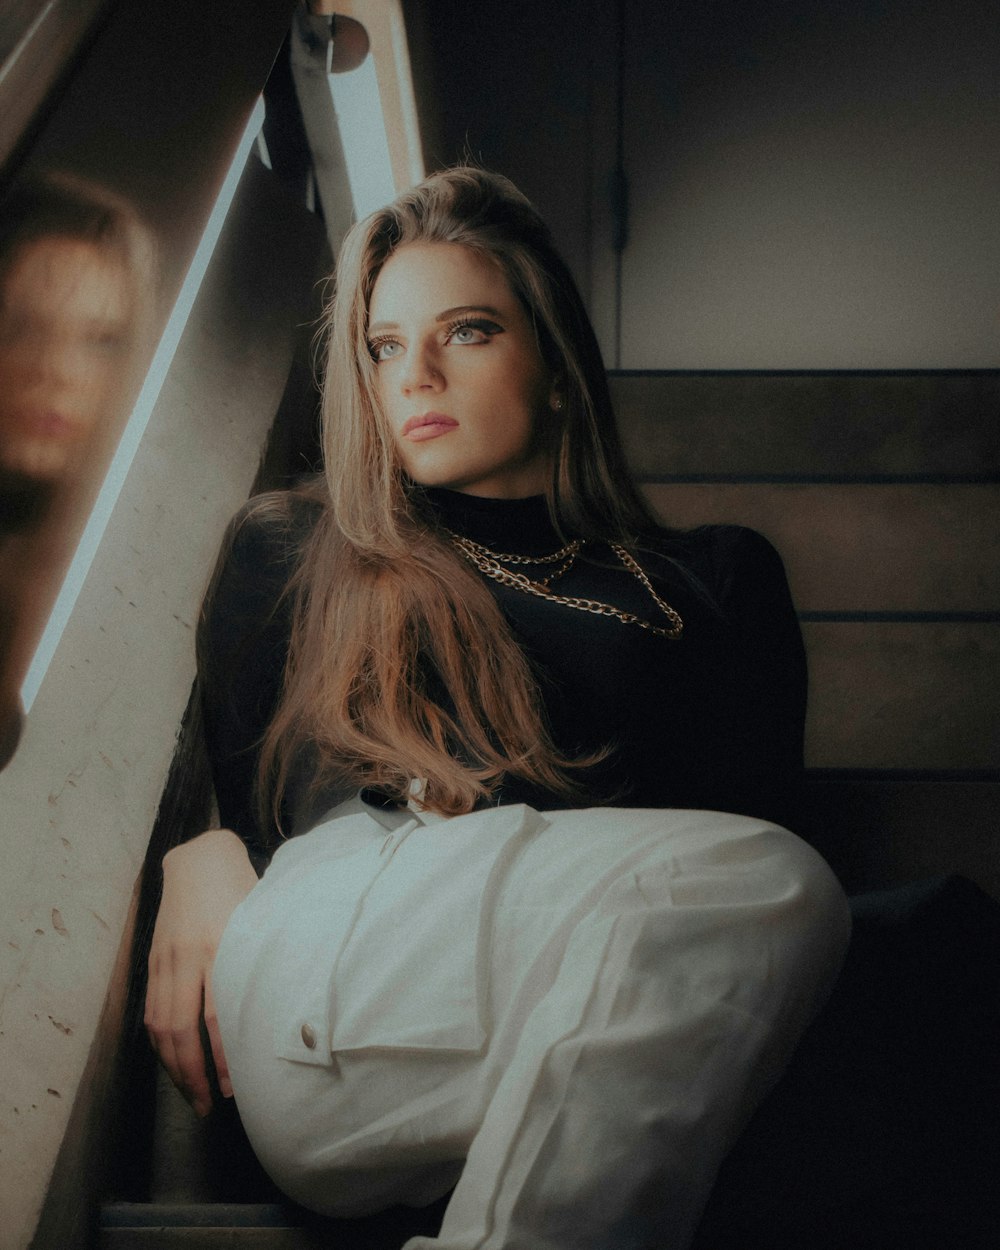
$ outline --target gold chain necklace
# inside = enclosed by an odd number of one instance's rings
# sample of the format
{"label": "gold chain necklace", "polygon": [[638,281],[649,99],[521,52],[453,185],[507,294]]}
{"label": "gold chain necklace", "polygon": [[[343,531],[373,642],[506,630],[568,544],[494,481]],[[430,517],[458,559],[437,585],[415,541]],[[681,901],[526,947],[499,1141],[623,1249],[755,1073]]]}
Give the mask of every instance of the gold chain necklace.
{"label": "gold chain necklace", "polygon": [[[610,547],[624,566],[644,587],[671,624],[669,628],[658,626],[634,614],[597,600],[555,594],[549,584],[570,568],[583,545],[581,540],[575,540],[553,554],[531,557],[498,552],[450,530],[445,531],[461,555],[487,576],[499,583],[575,609],[594,614],[613,617],[627,624],[634,624],[658,636],[677,641],[682,635],[683,623],[679,614],[657,594],[645,572],[631,554],[620,544],[609,542]],[[560,563],[561,567],[541,579],[533,580],[523,573],[506,568],[504,564],[524,565]]]}
{"label": "gold chain necklace", "polygon": [[[452,542],[467,559],[482,571],[495,578],[497,573],[508,574],[517,580],[506,584],[520,586],[522,582],[536,588],[533,593],[549,593],[551,583],[567,572],[574,562],[583,544],[581,540],[574,540],[554,553],[536,556],[526,556],[509,553],[499,553],[466,537],[445,529]],[[503,564],[526,565],[545,565],[558,563],[559,567],[553,570],[543,577],[532,579],[523,574],[512,573],[502,567]]]}

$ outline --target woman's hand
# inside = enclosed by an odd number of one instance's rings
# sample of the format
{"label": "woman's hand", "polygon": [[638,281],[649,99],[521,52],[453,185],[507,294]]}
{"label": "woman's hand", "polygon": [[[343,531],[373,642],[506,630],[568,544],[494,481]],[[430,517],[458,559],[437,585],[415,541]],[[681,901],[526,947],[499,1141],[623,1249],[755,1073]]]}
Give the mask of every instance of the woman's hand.
{"label": "woman's hand", "polygon": [[226,1098],[233,1094],[219,1032],[210,978],[219,941],[230,915],[258,881],[242,841],[230,830],[216,829],[170,850],[163,860],[163,890],[149,957],[149,974],[144,1021],[153,1046],[171,1078],[200,1116],[208,1114],[212,1105],[205,1054],[200,1036],[200,1019],[204,1017],[220,1088]]}

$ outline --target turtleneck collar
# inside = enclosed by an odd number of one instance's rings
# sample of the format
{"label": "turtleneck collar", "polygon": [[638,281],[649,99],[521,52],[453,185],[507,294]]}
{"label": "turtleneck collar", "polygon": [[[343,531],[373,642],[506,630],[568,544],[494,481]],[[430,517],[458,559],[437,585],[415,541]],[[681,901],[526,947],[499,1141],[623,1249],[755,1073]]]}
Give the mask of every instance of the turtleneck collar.
{"label": "turtleneck collar", "polygon": [[438,487],[421,487],[420,493],[436,520],[450,530],[497,550],[510,551],[521,554],[541,554],[549,552],[562,544],[550,519],[546,498],[542,495],[519,499],[502,499],[486,498]]}

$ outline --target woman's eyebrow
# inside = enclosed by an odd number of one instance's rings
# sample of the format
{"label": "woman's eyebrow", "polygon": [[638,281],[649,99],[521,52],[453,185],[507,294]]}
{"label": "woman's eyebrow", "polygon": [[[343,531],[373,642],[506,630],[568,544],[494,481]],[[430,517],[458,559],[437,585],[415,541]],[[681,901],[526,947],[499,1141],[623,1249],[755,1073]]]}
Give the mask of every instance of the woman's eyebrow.
{"label": "woman's eyebrow", "polygon": [[[500,310],[490,305],[461,305],[444,310],[435,316],[435,323],[441,323],[451,320],[457,316],[479,313],[499,318],[503,315]],[[381,321],[371,323],[368,328],[368,334],[398,330],[399,326],[397,322]]]}
{"label": "woman's eyebrow", "polygon": [[447,309],[438,314],[436,318],[437,322],[447,321],[458,315],[473,313],[484,313],[496,317],[502,316],[501,311],[490,305],[465,305]]}

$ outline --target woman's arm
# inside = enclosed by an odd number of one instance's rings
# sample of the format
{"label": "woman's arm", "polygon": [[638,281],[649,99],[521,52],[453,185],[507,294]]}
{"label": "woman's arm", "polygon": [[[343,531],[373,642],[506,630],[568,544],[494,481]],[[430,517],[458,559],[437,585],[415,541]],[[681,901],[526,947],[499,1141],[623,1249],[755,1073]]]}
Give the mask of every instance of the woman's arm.
{"label": "woman's arm", "polygon": [[744,672],[742,718],[745,732],[742,753],[734,769],[748,797],[746,811],[787,825],[795,823],[803,774],[803,746],[807,692],[806,658],[801,631],[781,557],[769,541],[754,530],[727,526],[721,533],[720,551],[722,570],[720,596],[724,612],[737,630],[739,651]]}
{"label": "woman's arm", "polygon": [[205,1053],[199,1023],[204,1019],[219,1085],[224,1096],[231,1096],[226,1060],[219,1034],[210,979],[218,944],[231,914],[259,880],[241,839],[230,830],[216,828],[170,850],[163,860],[163,893],[157,916],[148,964],[149,973],[144,1022],[155,1050],[171,1078],[200,1115],[207,1115],[212,1105]]}
{"label": "woman's arm", "polygon": [[274,495],[250,502],[231,522],[200,617],[197,640],[199,685],[205,738],[221,823],[244,838],[258,862],[263,863],[275,843],[275,830],[269,822],[262,828],[255,794],[260,744],[278,705],[288,651],[292,609],[291,596],[285,593],[297,563],[300,542],[310,527],[316,511],[306,502],[292,495]]}
{"label": "woman's arm", "polygon": [[239,513],[228,530],[198,628],[198,669],[205,738],[223,828],[211,830],[169,851],[163,862],[163,889],[150,955],[145,1021],[153,1045],[169,1075],[201,1115],[211,1110],[211,1094],[200,1024],[204,1021],[221,1091],[227,1097],[231,1092],[212,998],[211,975],[216,951],[229,916],[258,880],[250,852],[260,864],[266,860],[267,831],[259,829],[253,793],[258,747],[279,695],[287,646],[288,614],[283,593],[291,569],[289,532],[279,506],[269,511],[253,502]]}

